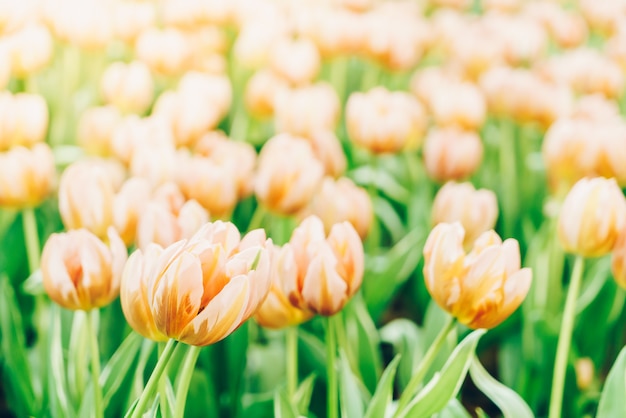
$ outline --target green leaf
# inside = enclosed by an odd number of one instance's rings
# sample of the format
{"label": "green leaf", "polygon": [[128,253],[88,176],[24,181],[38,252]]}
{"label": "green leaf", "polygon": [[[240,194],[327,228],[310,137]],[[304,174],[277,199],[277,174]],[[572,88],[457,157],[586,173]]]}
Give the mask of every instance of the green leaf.
{"label": "green leaf", "polygon": [[301,415],[306,415],[308,411],[314,387],[316,377],[316,373],[311,373],[308,377],[301,382],[296,391],[294,395],[293,402],[296,406]]}
{"label": "green leaf", "polygon": [[[55,406],[50,408],[58,412],[52,416],[65,417],[71,417],[75,416],[75,412],[69,402],[66,377],[66,368],[63,351],[61,332],[61,315],[60,308],[55,305],[51,305],[52,315],[51,313],[52,326],[49,343],[50,362],[49,385],[49,389],[50,403]],[[92,406],[89,410],[94,410]]]}
{"label": "green leaf", "polygon": [[389,201],[380,196],[374,196],[372,199],[373,209],[376,216],[382,223],[389,232],[393,242],[399,241],[402,237],[406,235],[406,229],[400,216],[389,202]]}
{"label": "green leaf", "polygon": [[611,369],[607,377],[600,399],[596,418],[605,418],[622,417],[626,416],[626,403],[624,400],[626,396],[626,346],[621,351]]}
{"label": "green leaf", "polygon": [[475,355],[469,369],[469,371],[472,379],[476,386],[491,400],[496,404],[502,413],[504,418],[533,418],[534,416],[531,409],[521,397],[514,391],[493,378],[481,364]]}
{"label": "green leaf", "polygon": [[435,416],[438,418],[470,418],[472,417],[463,406],[457,398],[452,398],[448,403],[442,411]]}
{"label": "green leaf", "polygon": [[341,415],[344,418],[362,418],[364,415],[364,401],[359,386],[359,381],[353,374],[348,360],[344,352],[341,350],[340,357],[340,371],[339,375],[340,391],[339,395],[340,399]]}
{"label": "green leaf", "polygon": [[292,404],[289,400],[283,388],[275,392],[274,401],[274,418],[298,418],[299,415],[296,410]]}
{"label": "green leaf", "polygon": [[398,378],[400,389],[404,388],[409,381],[416,366],[423,355],[422,346],[420,343],[422,336],[422,332],[418,326],[411,320],[400,318],[392,321],[385,325],[380,331],[382,340],[393,345],[395,353],[401,356],[398,374]]}
{"label": "green leaf", "polygon": [[397,354],[385,370],[380,380],[370,403],[366,411],[365,418],[377,418],[385,416],[385,412],[392,401],[393,391],[393,385],[396,371],[401,359],[401,355]]}
{"label": "green leaf", "polygon": [[13,288],[4,274],[0,278],[0,327],[2,356],[0,357],[3,383],[4,388],[9,391],[7,399],[11,401],[11,405],[19,415],[33,415],[35,411],[31,410],[35,404],[35,397],[30,378],[30,371],[23,332],[22,319]]}
{"label": "green leaf", "polygon": [[480,329],[473,332],[464,339],[455,349],[441,371],[434,376],[429,382],[416,396],[405,409],[399,412],[398,417],[424,418],[429,417],[443,409],[450,400],[456,396],[463,382],[468,370],[477,345],[480,338],[485,334],[486,330]]}

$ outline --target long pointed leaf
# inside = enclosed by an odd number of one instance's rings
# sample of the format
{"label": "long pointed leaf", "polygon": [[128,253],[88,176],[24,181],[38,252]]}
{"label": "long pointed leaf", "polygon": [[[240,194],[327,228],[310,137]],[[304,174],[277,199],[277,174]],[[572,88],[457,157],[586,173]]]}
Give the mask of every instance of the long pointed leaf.
{"label": "long pointed leaf", "polygon": [[365,418],[376,418],[385,416],[385,412],[392,401],[394,380],[397,368],[400,362],[401,354],[397,354],[385,370],[379,382],[375,392],[365,414]]}

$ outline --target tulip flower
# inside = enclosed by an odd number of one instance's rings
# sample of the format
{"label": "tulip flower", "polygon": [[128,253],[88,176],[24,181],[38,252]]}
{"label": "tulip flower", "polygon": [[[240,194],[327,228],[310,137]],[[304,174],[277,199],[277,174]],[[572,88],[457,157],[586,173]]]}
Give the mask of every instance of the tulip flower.
{"label": "tulip flower", "polygon": [[296,278],[289,281],[285,284],[285,289],[289,299],[293,305],[326,316],[331,316],[340,311],[361,286],[364,270],[364,255],[362,242],[353,226],[348,222],[339,223],[333,226],[328,236],[325,235],[323,222],[317,217],[311,216],[303,220],[293,233],[290,242],[295,257],[298,273]]}
{"label": "tulip flower", "polygon": [[65,308],[73,310],[89,310],[105,306],[111,303],[119,294],[121,276],[127,257],[126,246],[113,228],[108,228],[108,245],[86,229],[78,229],[63,233],[52,234],[45,245],[42,254],[41,267],[44,288],[53,301]]}
{"label": "tulip flower", "polygon": [[177,242],[164,249],[153,243],[144,251],[138,250],[130,256],[122,277],[121,292],[122,308],[129,323],[139,334],[158,340],[172,338],[193,346],[203,346],[215,343],[229,335],[253,314],[266,297],[270,287],[269,240],[257,245],[242,246],[239,232],[232,223],[218,221],[206,224],[190,239]]}
{"label": "tulip flower", "polygon": [[39,143],[30,149],[20,146],[15,147],[6,152],[0,152],[0,207],[6,207],[23,208],[36,206],[40,203],[51,193],[55,174],[54,157],[50,148],[46,143]]}
{"label": "tulip flower", "polygon": [[492,328],[498,325],[511,315],[520,305],[528,293],[533,273],[529,268],[520,268],[520,253],[518,241],[509,238],[503,242],[494,231],[485,232],[477,239],[471,252],[467,255],[463,249],[464,229],[459,222],[451,224],[443,223],[436,226],[429,235],[424,248],[424,275],[427,289],[437,304],[470,328]]}
{"label": "tulip flower", "polygon": [[560,242],[566,251],[585,257],[599,257],[607,254],[613,249],[619,234],[626,226],[626,201],[622,192],[614,179],[599,178],[583,178],[573,186],[563,203],[559,217],[558,230]]}

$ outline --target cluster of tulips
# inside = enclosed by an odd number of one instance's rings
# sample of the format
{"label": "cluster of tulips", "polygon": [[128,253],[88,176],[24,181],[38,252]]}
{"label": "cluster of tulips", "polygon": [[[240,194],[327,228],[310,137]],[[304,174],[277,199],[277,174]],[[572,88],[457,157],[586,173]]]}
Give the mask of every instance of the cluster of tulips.
{"label": "cluster of tulips", "polygon": [[[626,98],[626,2],[615,0],[569,2],[505,0],[152,0],[0,0],[0,325],[0,396],[16,416],[229,416],[464,417],[500,413],[506,417],[624,416],[626,351],[622,351],[626,277],[626,122],[622,114]],[[469,377],[489,401],[463,384]],[[582,340],[594,328],[594,348]]]}

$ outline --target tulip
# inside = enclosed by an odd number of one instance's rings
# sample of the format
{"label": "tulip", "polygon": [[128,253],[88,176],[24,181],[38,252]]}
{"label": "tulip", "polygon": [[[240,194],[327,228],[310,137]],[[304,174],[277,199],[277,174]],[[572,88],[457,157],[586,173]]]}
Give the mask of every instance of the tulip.
{"label": "tulip", "polygon": [[101,161],[90,161],[86,160],[75,163],[66,168],[61,177],[59,188],[59,209],[62,221],[67,229],[76,229],[85,228],[103,239],[107,234],[107,230],[113,223],[113,200],[116,189],[116,179],[112,176],[112,172]]}
{"label": "tulip", "polygon": [[609,253],[615,245],[619,234],[626,226],[626,201],[615,179],[598,178],[583,178],[574,185],[563,202],[558,221],[558,233],[561,244],[566,251],[585,257],[599,257]]}
{"label": "tulip", "polygon": [[156,20],[156,9],[154,4],[146,2],[120,2],[114,4],[112,15],[112,24],[114,36],[127,44],[132,45],[138,36],[149,28],[153,26]]}
{"label": "tulip", "polygon": [[320,54],[314,43],[309,39],[305,38],[295,39],[284,38],[275,42],[270,50],[269,57],[270,68],[278,75],[288,81],[291,85],[295,86],[308,84],[314,80],[318,73],[321,65],[321,59]]}
{"label": "tulip", "polygon": [[118,109],[112,106],[103,106],[88,109],[82,115],[79,121],[77,133],[77,143],[84,149],[86,153],[104,157],[108,157],[113,155],[113,150],[112,139],[115,128],[121,122],[122,117]]}
{"label": "tulip", "polygon": [[52,56],[53,48],[52,37],[46,26],[34,24],[25,27],[10,37],[8,41],[11,46],[11,60],[13,73],[19,77],[23,78],[42,70],[50,61]]}
{"label": "tulip", "polygon": [[621,231],[612,253],[611,262],[611,266],[613,277],[618,285],[626,290],[626,229]]}
{"label": "tulip", "polygon": [[44,141],[47,132],[48,124],[48,112],[47,105],[43,97],[34,94],[20,93],[13,95],[7,91],[0,93],[0,151],[10,148],[12,146],[29,146]]}
{"label": "tulip", "polygon": [[102,307],[111,303],[119,294],[121,276],[127,257],[126,247],[113,228],[108,229],[108,245],[86,229],[73,230],[66,233],[56,233],[51,235],[44,247],[42,254],[41,268],[44,288],[53,301],[65,308],[73,310],[89,310]]}
{"label": "tulip", "polygon": [[474,132],[467,132],[454,128],[434,129],[428,134],[424,145],[423,156],[426,170],[429,176],[437,181],[441,182],[449,180],[460,180],[470,177],[478,168],[482,162],[483,150],[482,142],[479,136]]}
{"label": "tulip", "polygon": [[281,134],[272,138],[264,145],[259,157],[258,170],[255,185],[255,193],[260,202],[270,210],[277,213],[289,215],[298,212],[307,205],[321,184],[324,169],[321,163],[314,157],[311,147],[307,141],[287,134]]}
{"label": "tulip", "polygon": [[150,199],[151,191],[151,184],[145,179],[136,177],[132,177],[124,183],[119,191],[114,197],[112,210],[113,224],[115,228],[126,245],[129,246],[135,241],[138,219],[143,212],[148,200]]}
{"label": "tulip", "polygon": [[164,249],[156,245],[150,245],[146,251],[138,250],[131,255],[123,272],[121,288],[121,300],[124,313],[132,327],[142,335],[159,340],[172,338],[190,345],[201,346],[212,344],[228,336],[253,314],[266,297],[271,283],[269,253],[270,241],[240,249],[240,235],[233,223],[218,222],[205,224],[190,240],[180,241]]}
{"label": "tulip", "polygon": [[324,231],[324,226],[321,220],[315,216],[310,216],[301,222],[293,233],[289,243],[293,250],[298,273],[296,278],[285,283],[285,291],[290,301],[294,306],[326,316],[331,316],[340,311],[361,286],[364,270],[364,257],[363,246],[358,234],[349,222],[335,223],[327,237]]}
{"label": "tulip", "polygon": [[115,156],[128,167],[130,165],[134,154],[139,147],[150,146],[166,147],[175,145],[175,139],[168,120],[161,115],[154,114],[146,118],[141,118],[135,115],[131,115],[127,117],[117,125],[113,131],[111,139],[111,147]]}
{"label": "tulip", "polygon": [[481,91],[474,85],[470,83],[459,82],[455,83],[445,84],[442,88],[432,92],[429,100],[429,104],[432,110],[435,122],[439,126],[455,126],[469,130],[475,130],[480,128],[486,117],[486,101]]}
{"label": "tulip", "polygon": [[448,182],[440,189],[435,197],[432,208],[432,226],[442,223],[450,223],[459,222],[463,227],[465,232],[464,247],[469,247],[483,233],[495,227],[498,215],[498,204],[496,196],[492,191],[484,189],[476,190],[470,182],[462,183]]}
{"label": "tulip", "polygon": [[520,269],[520,253],[518,241],[509,238],[503,242],[494,231],[485,232],[476,240],[472,251],[467,255],[463,249],[464,231],[460,223],[440,223],[432,230],[425,244],[424,251],[424,275],[427,288],[436,303],[462,323],[473,329],[482,328],[492,328],[500,324],[518,308],[528,293],[533,273],[527,268]]}
{"label": "tulip", "polygon": [[300,309],[292,305],[289,300],[285,291],[285,284],[291,281],[295,281],[298,273],[293,251],[289,244],[286,244],[282,247],[274,246],[271,250],[271,273],[272,281],[269,292],[267,297],[255,314],[254,319],[262,326],[267,328],[278,329],[296,325],[306,321],[312,317],[313,313],[309,311]]}
{"label": "tulip", "polygon": [[135,61],[128,64],[121,62],[115,62],[109,65],[105,70],[102,76],[100,86],[105,102],[113,105],[119,109],[122,113],[131,113],[142,114],[147,110],[152,102],[154,86],[150,71],[146,65],[139,61]]}
{"label": "tulip", "polygon": [[273,115],[275,110],[275,104],[276,98],[283,94],[282,91],[288,89],[288,83],[282,78],[278,76],[269,70],[261,70],[252,75],[248,81],[245,88],[244,97],[246,107],[249,113],[255,117],[260,119],[267,118]]}
{"label": "tulip", "polygon": [[139,35],[135,44],[135,51],[138,59],[146,63],[153,72],[167,76],[174,76],[180,74],[186,69],[190,62],[192,53],[184,35],[178,30],[171,28],[160,30],[154,28],[150,28]]}
{"label": "tulip", "polygon": [[334,132],[330,131],[317,131],[309,138],[307,138],[312,147],[315,156],[324,166],[326,175],[333,177],[339,177],[345,172],[347,164],[347,160],[340,141]]}
{"label": "tulip", "polygon": [[17,146],[6,152],[0,154],[0,207],[28,208],[36,206],[44,200],[51,193],[55,175],[54,157],[50,148],[46,143],[40,143],[29,149],[21,146]]}

